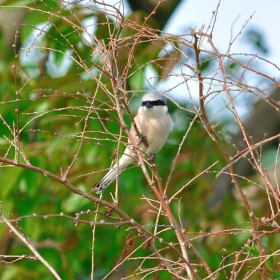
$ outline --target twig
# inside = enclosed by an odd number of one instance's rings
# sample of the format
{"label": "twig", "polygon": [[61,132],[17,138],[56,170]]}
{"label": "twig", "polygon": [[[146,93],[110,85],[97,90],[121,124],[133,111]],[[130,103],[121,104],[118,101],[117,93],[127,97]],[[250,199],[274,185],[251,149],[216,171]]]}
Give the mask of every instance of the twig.
{"label": "twig", "polygon": [[62,279],[54,269],[39,253],[26,237],[17,230],[8,219],[7,220],[1,212],[0,216],[1,218],[13,232],[14,234],[18,236],[23,243],[29,248],[37,259],[42,262],[45,267],[50,270],[50,271],[56,279],[61,280],[63,280]]}
{"label": "twig", "polygon": [[[247,199],[240,186],[235,173],[233,165],[231,165],[231,159],[226,150],[209,121],[206,114],[204,106],[203,85],[203,78],[200,71],[200,61],[199,57],[200,51],[197,46],[198,39],[197,36],[198,34],[194,33],[193,35],[195,40],[194,44],[197,64],[197,71],[199,82],[200,109],[201,117],[205,126],[211,137],[219,146],[222,153],[227,162],[233,183],[236,187],[242,199],[248,213],[249,218],[253,229],[252,233],[254,237],[256,236],[257,228],[255,221],[253,212],[249,204]],[[250,145],[247,135],[239,117],[236,112],[234,104],[228,88],[226,80],[226,76],[222,62],[221,56],[212,41],[212,38],[206,34],[208,38],[208,41],[215,53],[218,59],[220,69],[222,73],[223,79],[223,88],[226,92],[230,101],[234,115],[239,125],[249,148],[250,149]],[[263,260],[262,255],[264,251],[261,243],[259,239],[256,240],[259,249],[260,255],[260,262],[262,263]],[[262,279],[267,279],[265,272],[265,268],[263,264],[261,268]],[[234,276],[234,270],[232,270],[231,275]]]}

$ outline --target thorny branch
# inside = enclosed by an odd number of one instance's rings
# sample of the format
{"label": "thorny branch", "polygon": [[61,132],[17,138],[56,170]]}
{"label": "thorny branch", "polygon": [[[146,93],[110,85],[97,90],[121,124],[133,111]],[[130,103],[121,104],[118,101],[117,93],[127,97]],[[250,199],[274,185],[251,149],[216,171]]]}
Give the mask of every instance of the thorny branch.
{"label": "thorny branch", "polygon": [[[114,5],[95,0],[93,6],[85,7],[82,2],[68,3],[62,1],[58,9],[41,9],[37,6],[18,6],[9,8],[20,8],[34,14],[39,13],[46,17],[46,21],[35,26],[23,25],[35,31],[35,39],[25,48],[27,56],[35,49],[42,52],[47,61],[54,53],[68,58],[78,71],[80,87],[75,84],[71,91],[73,75],[64,80],[54,79],[49,83],[43,84],[49,73],[41,73],[40,84],[32,88],[36,81],[28,72],[22,69],[16,53],[14,53],[13,71],[16,98],[1,102],[1,107],[14,103],[15,122],[11,123],[1,112],[0,118],[4,127],[10,134],[10,138],[3,135],[8,147],[0,158],[1,169],[16,167],[38,173],[59,183],[73,193],[105,210],[87,212],[95,215],[94,221],[82,219],[78,213],[74,219],[71,215],[47,213],[46,217],[64,217],[72,221],[76,225],[81,224],[94,227],[92,231],[91,279],[94,279],[95,261],[99,259],[95,254],[97,242],[98,227],[116,227],[121,231],[128,225],[127,231],[136,235],[127,239],[114,268],[107,273],[104,279],[115,272],[132,259],[140,260],[139,271],[135,270],[134,275],[149,275],[154,272],[154,279],[160,277],[160,271],[165,270],[177,279],[199,279],[216,279],[222,273],[234,280],[245,270],[247,278],[260,270],[262,279],[268,279],[267,262],[280,254],[279,249],[267,255],[265,246],[260,240],[279,233],[279,189],[275,187],[261,162],[261,148],[279,137],[279,133],[254,143],[248,134],[235,107],[235,98],[232,94],[231,87],[239,94],[244,91],[253,95],[260,93],[264,101],[279,111],[279,102],[270,98],[265,92],[272,87],[264,89],[248,84],[243,72],[239,80],[235,80],[226,73],[224,61],[226,60],[273,83],[275,88],[280,87],[275,78],[236,58],[241,55],[260,60],[279,70],[279,67],[256,54],[230,54],[230,48],[240,34],[232,40],[226,53],[220,53],[213,42],[212,35],[216,22],[219,3],[205,32],[203,27],[197,32],[192,28],[190,34],[177,36],[159,31],[148,24],[153,14],[157,12],[163,1],[159,1],[151,13],[141,21],[137,18],[126,18],[121,11],[122,1]],[[204,228],[203,224],[215,224],[216,220],[204,222],[202,217],[195,218],[196,228],[203,228],[202,232],[190,232],[188,226],[195,221],[187,221],[195,216],[185,212],[178,219],[174,206],[178,201],[181,208],[182,197],[189,202],[189,189],[200,179],[209,174],[218,161],[208,162],[201,168],[186,182],[176,183],[177,167],[186,163],[190,152],[185,151],[189,138],[199,121],[219,148],[226,161],[226,166],[217,174],[225,174],[226,169],[240,196],[242,207],[247,211],[246,224],[250,229],[243,230],[242,228],[213,230],[211,226]],[[136,96],[137,92],[129,82],[132,76],[139,73],[144,76],[144,80],[150,89],[158,91],[158,86],[165,77],[181,79],[161,94],[166,95],[173,90],[185,94],[179,86],[185,85],[194,109],[189,109],[184,104],[169,97],[173,105],[176,117],[177,112],[184,113],[184,122],[191,118],[189,127],[181,133],[181,143],[176,142],[177,148],[165,187],[160,177],[161,169],[154,163],[150,164],[146,161],[130,133],[124,117],[126,112],[139,138],[141,137],[130,110],[129,95]],[[138,156],[138,163],[152,192],[152,198],[142,195],[152,212],[152,230],[139,218],[136,223],[134,207],[130,215],[121,208],[117,193],[113,203],[94,196],[75,187],[70,181],[82,178],[86,180],[81,185],[87,185],[86,181],[89,176],[94,177],[95,172],[89,171],[73,176],[87,144],[96,147],[107,147],[106,141],[122,146],[123,131],[126,135]],[[29,157],[32,150],[32,144],[44,147],[43,140],[36,143],[25,143],[24,136],[27,131],[46,135],[55,140],[72,141],[77,145],[66,151],[73,157],[67,159],[65,171],[59,176],[45,168],[30,164]],[[246,147],[232,156],[223,141],[222,136],[207,114],[207,105],[223,92],[225,92],[228,100],[223,108],[232,114],[241,131]],[[270,217],[258,218],[238,180],[240,177],[235,168],[240,159],[249,158],[251,164],[261,177],[265,194],[271,213]],[[250,237],[241,248],[224,256],[218,268],[208,262],[201,252],[206,252],[207,239],[219,236],[232,236],[237,234],[245,234]],[[78,132],[53,131],[48,127],[43,129],[29,126],[52,114],[61,118],[77,120],[76,125]],[[39,260],[49,269],[56,279],[60,277],[24,235],[14,227],[13,222],[32,218],[28,215],[9,220],[1,214],[3,221],[22,241],[33,253],[35,257],[16,256],[16,261],[26,258],[34,258]],[[66,104],[57,108],[55,102],[49,102],[47,109],[29,112],[23,104],[37,100],[42,101],[41,108],[44,100],[52,101],[60,99],[65,100]],[[87,14],[79,13],[84,9],[93,14],[103,15],[103,20],[94,22],[92,26],[96,27],[98,35],[85,27]],[[208,60],[216,62],[216,69],[210,69],[206,76],[202,72],[201,54],[208,55]],[[188,81],[198,81],[199,108],[194,100],[189,87]],[[156,266],[144,270],[144,262],[151,259],[156,260]],[[253,256],[248,253],[247,249],[257,243],[258,256]],[[158,52],[155,56],[142,62],[139,58],[140,54],[145,55]],[[133,257],[141,250],[146,251],[150,249],[152,253],[143,257]],[[258,264],[250,271],[246,270],[246,264],[253,260]],[[78,45],[71,41],[71,34],[77,34],[81,40]],[[147,74],[151,69],[155,71],[154,84]],[[111,132],[110,122],[119,128],[119,133]],[[97,120],[100,126],[99,131],[90,125]],[[72,30],[64,32],[60,28],[64,24]],[[82,48],[90,50],[90,54],[82,55]],[[277,182],[277,160],[276,156],[275,163],[275,177]],[[71,99],[77,101],[78,105],[67,104]],[[219,89],[210,89],[214,83],[219,84]],[[141,244],[133,247],[137,239],[142,239]],[[102,31],[109,37],[100,39]],[[25,122],[21,122],[24,115],[29,117]],[[175,65],[179,65],[181,72],[177,72]],[[203,197],[195,204],[203,204]],[[211,50],[204,47],[206,40]],[[165,233],[170,234],[167,239],[163,238]],[[45,217],[34,214],[33,218]],[[206,94],[205,85],[210,85]],[[64,16],[64,11],[68,11],[68,17]],[[65,90],[65,83],[71,90]],[[34,91],[37,98],[31,97]],[[49,40],[54,44],[45,44]],[[83,89],[75,93],[76,88]],[[42,36],[44,44],[40,45]],[[17,190],[23,188],[24,182]],[[4,258],[13,257],[6,254]],[[12,153],[14,160],[9,159]],[[124,57],[126,62],[120,62]],[[185,172],[185,166],[180,168]],[[172,236],[172,242],[167,241]],[[56,126],[55,120],[51,125]],[[58,89],[51,89],[57,85]],[[202,267],[201,271],[195,267]],[[148,145],[145,139],[143,144]],[[126,275],[127,279],[132,275]]]}

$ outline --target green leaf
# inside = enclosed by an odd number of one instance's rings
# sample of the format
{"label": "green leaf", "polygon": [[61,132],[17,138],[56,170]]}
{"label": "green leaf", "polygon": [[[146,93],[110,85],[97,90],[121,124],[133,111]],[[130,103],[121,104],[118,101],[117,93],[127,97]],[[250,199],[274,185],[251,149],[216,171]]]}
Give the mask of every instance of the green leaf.
{"label": "green leaf", "polygon": [[95,34],[98,40],[100,40],[104,41],[106,45],[110,42],[110,38],[112,37],[112,30],[115,28],[112,21],[106,16],[102,13],[98,13],[96,19],[97,19],[96,22],[97,28]]}
{"label": "green leaf", "polygon": [[[6,0],[5,2],[4,0],[2,4],[1,2],[1,5],[6,6],[26,6],[30,5],[31,1],[29,0]],[[34,2],[36,2],[35,0]]]}
{"label": "green leaf", "polygon": [[274,278],[274,280],[279,280],[280,278],[280,273],[274,270],[273,269],[272,274]]}
{"label": "green leaf", "polygon": [[45,14],[37,12],[35,17],[33,13],[29,13],[26,17],[24,21],[24,24],[21,29],[20,35],[20,39],[22,43],[26,43],[24,42],[29,39],[30,35],[36,30],[35,27],[39,27],[37,26],[48,21]]}
{"label": "green leaf", "polygon": [[[89,204],[88,200],[84,199],[80,196],[76,194],[72,193],[71,193],[68,198],[63,201],[63,211],[67,213],[72,213],[78,211],[84,207],[84,206]],[[82,188],[84,189],[83,185]]]}
{"label": "green leaf", "polygon": [[257,244],[253,244],[252,246],[248,246],[246,251],[253,257],[258,257],[259,255],[259,250]]}
{"label": "green leaf", "polygon": [[256,50],[264,54],[267,54],[269,50],[264,37],[263,33],[260,31],[255,29],[251,29],[245,33],[244,37],[246,41],[252,44],[252,46],[256,48]]}
{"label": "green leaf", "polygon": [[271,257],[268,259],[269,260],[265,262],[265,264],[266,268],[270,271],[273,271],[273,257]]}
{"label": "green leaf", "polygon": [[208,56],[209,55],[205,56],[202,56],[200,60],[201,60],[200,67],[201,72],[208,70],[212,64],[213,60],[211,57],[212,56]]}
{"label": "green leaf", "polygon": [[129,79],[129,83],[132,89],[135,90],[142,90],[144,86],[144,82],[145,80],[143,74],[139,71],[135,72]]}
{"label": "green leaf", "polygon": [[5,179],[2,183],[1,193],[3,198],[7,197],[12,190],[19,178],[19,177],[23,171],[23,169],[22,168],[14,167],[9,167],[5,168],[1,168],[0,171],[0,177]]}

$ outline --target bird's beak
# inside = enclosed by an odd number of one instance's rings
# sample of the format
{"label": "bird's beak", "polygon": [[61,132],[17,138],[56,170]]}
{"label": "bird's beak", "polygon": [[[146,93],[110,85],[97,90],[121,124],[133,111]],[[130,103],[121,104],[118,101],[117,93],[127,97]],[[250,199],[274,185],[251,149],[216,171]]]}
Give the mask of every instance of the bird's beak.
{"label": "bird's beak", "polygon": [[153,104],[152,104],[149,102],[146,103],[146,108],[153,108]]}

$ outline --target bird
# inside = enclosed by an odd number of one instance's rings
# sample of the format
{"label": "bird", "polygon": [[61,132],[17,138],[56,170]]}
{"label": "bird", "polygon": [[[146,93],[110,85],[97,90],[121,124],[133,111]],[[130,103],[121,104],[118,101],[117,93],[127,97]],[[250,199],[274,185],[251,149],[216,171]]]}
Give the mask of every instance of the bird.
{"label": "bird", "polygon": [[[160,151],[166,142],[169,134],[173,129],[174,124],[168,111],[167,102],[167,98],[161,94],[154,92],[149,92],[143,95],[141,105],[134,118],[135,124],[141,136],[137,135],[136,130],[132,124],[130,131],[132,137],[137,144],[137,148],[143,153],[144,158],[150,157],[154,159],[157,152]],[[97,194],[101,194],[117,177],[122,172],[130,165],[137,161],[137,156],[134,147],[129,140],[127,146],[118,162],[112,166],[104,177],[96,184],[91,189]]]}

